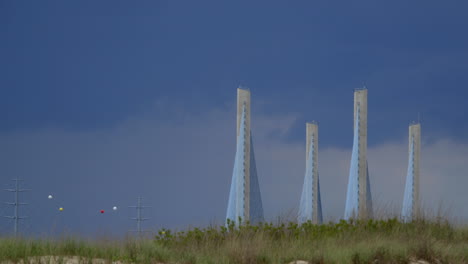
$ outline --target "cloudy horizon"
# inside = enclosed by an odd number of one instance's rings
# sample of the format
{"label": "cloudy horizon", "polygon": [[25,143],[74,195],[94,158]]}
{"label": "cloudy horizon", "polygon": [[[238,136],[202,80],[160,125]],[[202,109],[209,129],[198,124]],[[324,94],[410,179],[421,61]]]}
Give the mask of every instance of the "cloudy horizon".
{"label": "cloudy horizon", "polygon": [[[31,203],[22,211],[33,217],[26,225],[28,230],[35,233],[60,232],[67,231],[88,234],[100,231],[121,234],[131,229],[135,224],[128,219],[136,212],[126,206],[135,205],[137,196],[143,196],[145,204],[153,206],[143,211],[144,215],[153,218],[142,225],[150,229],[166,227],[179,229],[191,226],[205,226],[212,223],[221,224],[224,220],[235,152],[235,114],[234,104],[223,109],[217,109],[201,114],[193,114],[181,108],[172,108],[166,104],[160,103],[140,116],[134,116],[112,128],[90,131],[77,132],[51,128],[25,133],[0,133],[0,146],[5,150],[0,158],[6,163],[2,170],[4,174],[25,179],[24,185],[33,189],[30,193],[25,193],[25,200]],[[295,114],[271,115],[255,107],[252,114],[252,130],[260,184],[266,219],[273,222],[278,219],[293,220],[297,209],[305,170],[305,123],[303,143],[287,141],[287,136],[297,118]],[[466,144],[442,138],[427,143],[425,134],[429,135],[422,125],[421,184],[421,197],[424,209],[435,214],[441,205],[450,218],[465,221],[468,217],[464,204],[468,197],[462,190],[466,183],[468,149]],[[408,156],[408,144],[406,137],[399,140],[384,142],[368,147],[368,158],[372,191],[377,214],[398,215],[402,203]],[[321,147],[320,136],[327,133],[319,127],[319,165],[324,221],[336,221],[343,217],[352,141],[352,128],[341,133],[350,140],[347,148]],[[164,115],[173,113],[172,118],[162,121],[151,118],[154,113]],[[2,199],[11,199],[12,195],[3,193]],[[120,208],[116,213],[109,210],[115,205]],[[98,213],[102,208],[108,211],[104,216]],[[53,194],[54,199],[48,201],[47,194]],[[64,213],[57,210],[59,206],[64,207]],[[8,225],[2,225],[4,232],[8,230]],[[12,211],[4,207],[3,212]]]}

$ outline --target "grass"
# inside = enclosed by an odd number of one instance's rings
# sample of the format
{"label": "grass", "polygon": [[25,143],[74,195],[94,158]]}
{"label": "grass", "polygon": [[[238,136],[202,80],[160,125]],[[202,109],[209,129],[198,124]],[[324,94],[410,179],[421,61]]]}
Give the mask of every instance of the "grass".
{"label": "grass", "polygon": [[196,228],[185,231],[175,232],[166,229],[160,230],[153,239],[137,239],[129,237],[123,240],[87,241],[71,238],[52,240],[0,238],[0,260],[9,260],[14,262],[36,256],[81,256],[84,262],[93,258],[100,258],[111,261],[119,260],[124,262],[143,263],[240,263],[288,263],[294,260],[305,260],[312,263],[408,263],[412,260],[425,260],[431,263],[468,263],[468,229],[452,227],[448,222],[420,220],[409,223],[402,223],[395,219],[382,220],[354,221],[349,222],[343,221],[321,225],[288,223],[275,225],[270,223],[236,226],[231,221],[227,226],[211,227],[202,229]]}

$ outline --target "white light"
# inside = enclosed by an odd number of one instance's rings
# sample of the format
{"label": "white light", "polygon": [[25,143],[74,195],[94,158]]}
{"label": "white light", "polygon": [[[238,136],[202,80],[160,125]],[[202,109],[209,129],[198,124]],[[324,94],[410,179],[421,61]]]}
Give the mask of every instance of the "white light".
{"label": "white light", "polygon": [[116,205],[115,207],[114,205],[113,210],[116,211],[117,209]]}
{"label": "white light", "polygon": [[52,199],[54,197],[52,195],[48,195],[48,199]]}

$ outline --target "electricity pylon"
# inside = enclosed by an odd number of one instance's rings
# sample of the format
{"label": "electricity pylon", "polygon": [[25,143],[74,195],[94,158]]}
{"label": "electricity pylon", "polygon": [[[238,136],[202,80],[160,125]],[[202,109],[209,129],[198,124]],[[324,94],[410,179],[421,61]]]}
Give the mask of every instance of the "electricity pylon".
{"label": "electricity pylon", "polygon": [[152,206],[143,206],[141,203],[142,199],[141,197],[137,197],[138,201],[136,206],[129,206],[129,208],[136,208],[137,212],[137,217],[133,218],[131,218],[131,220],[135,220],[137,223],[137,229],[135,230],[129,230],[132,232],[137,232],[139,236],[141,235],[142,231],[144,232],[145,230],[141,230],[141,222],[149,219],[151,218],[143,218],[141,212],[143,208],[149,208]]}
{"label": "electricity pylon", "polygon": [[19,193],[22,192],[30,191],[30,189],[20,189],[19,186],[19,181],[23,181],[20,179],[11,179],[16,182],[15,183],[15,188],[13,189],[5,189],[5,191],[12,192],[16,193],[15,194],[15,201],[13,202],[5,202],[5,204],[10,205],[14,207],[14,215],[12,216],[3,216],[6,218],[13,219],[14,223],[14,233],[15,237],[17,236],[18,232],[18,228],[19,220],[24,219],[29,217],[25,216],[20,216],[19,213],[19,207],[23,205],[27,205],[27,203],[23,203],[19,202]]}

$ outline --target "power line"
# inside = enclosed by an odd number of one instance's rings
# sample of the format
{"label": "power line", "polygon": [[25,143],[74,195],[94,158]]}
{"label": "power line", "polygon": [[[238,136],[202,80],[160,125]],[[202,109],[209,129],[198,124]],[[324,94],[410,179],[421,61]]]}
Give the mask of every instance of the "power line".
{"label": "power line", "polygon": [[15,193],[15,201],[13,202],[5,202],[5,204],[10,205],[14,207],[14,215],[12,216],[3,216],[6,218],[13,219],[14,221],[14,234],[16,238],[18,231],[18,226],[19,220],[24,219],[29,217],[25,216],[20,216],[19,213],[19,207],[23,205],[27,205],[29,203],[23,203],[19,202],[19,193],[22,192],[30,191],[30,189],[20,189],[19,186],[19,181],[22,181],[22,179],[11,179],[16,182],[15,183],[15,188],[13,189],[3,189],[6,191]]}
{"label": "power line", "polygon": [[150,208],[152,206],[143,206],[141,202],[142,202],[142,198],[138,196],[137,201],[137,205],[135,206],[129,206],[129,208],[136,208],[137,212],[137,216],[135,218],[131,218],[131,220],[135,220],[137,223],[137,229],[135,230],[129,230],[132,232],[137,232],[140,237],[142,232],[142,231],[146,231],[141,229],[141,222],[144,221],[151,219],[149,218],[143,218],[142,215],[142,209],[146,208]]}

